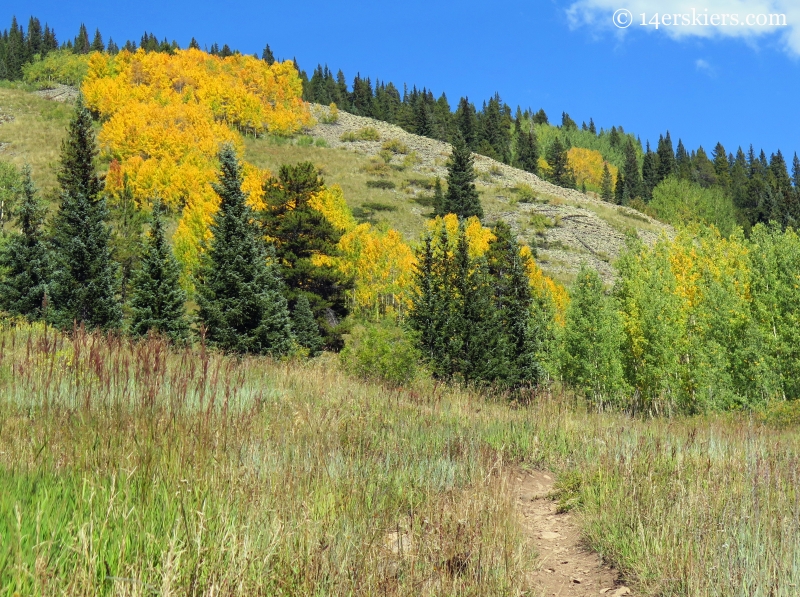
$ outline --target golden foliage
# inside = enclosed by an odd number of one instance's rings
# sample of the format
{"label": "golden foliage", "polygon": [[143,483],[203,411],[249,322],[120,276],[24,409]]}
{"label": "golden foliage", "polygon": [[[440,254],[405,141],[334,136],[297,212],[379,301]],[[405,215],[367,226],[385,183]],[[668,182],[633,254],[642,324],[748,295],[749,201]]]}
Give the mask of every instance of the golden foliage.
{"label": "golden foliage", "polygon": [[612,185],[616,182],[618,171],[617,167],[605,161],[599,151],[577,147],[571,147],[567,153],[567,159],[569,167],[573,170],[578,185],[585,184],[600,188],[602,183],[603,170],[604,164],[607,164],[612,177]]}
{"label": "golden foliage", "polygon": [[[103,125],[98,137],[102,153],[116,161],[115,172],[108,179],[109,192],[118,191],[125,174],[138,202],[159,196],[170,209],[183,211],[174,238],[176,252],[188,277],[198,265],[200,247],[210,236],[208,227],[218,207],[218,199],[210,184],[216,180],[218,165],[216,156],[222,143],[231,143],[241,150],[242,142],[238,133],[287,135],[295,133],[312,120],[307,106],[302,100],[302,83],[291,61],[270,65],[251,56],[235,55],[224,59],[195,49],[180,50],[173,54],[139,51],[132,53],[124,50],[115,56],[92,53],[82,89],[88,107],[99,115]],[[257,209],[264,203],[261,184],[268,174],[246,165],[243,188],[249,193],[252,206]]]}

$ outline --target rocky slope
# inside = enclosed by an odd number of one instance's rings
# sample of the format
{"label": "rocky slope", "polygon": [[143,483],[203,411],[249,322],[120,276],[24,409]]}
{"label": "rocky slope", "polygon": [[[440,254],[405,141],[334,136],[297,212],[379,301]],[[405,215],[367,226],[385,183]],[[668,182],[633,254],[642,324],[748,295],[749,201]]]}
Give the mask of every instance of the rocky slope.
{"label": "rocky slope", "polygon": [[[501,219],[506,221],[524,241],[536,245],[538,261],[546,271],[559,277],[568,279],[577,272],[583,261],[596,269],[606,281],[612,281],[615,273],[611,264],[625,246],[627,234],[634,233],[645,242],[652,243],[662,234],[672,235],[670,227],[630,208],[612,205],[578,191],[555,186],[534,175],[476,154],[475,167],[479,176],[478,187],[482,194],[487,224]],[[450,144],[408,133],[398,126],[340,111],[337,123],[325,123],[330,110],[324,106],[314,105],[312,110],[319,122],[307,132],[312,136],[324,139],[329,147],[340,148],[374,157],[378,160],[384,142],[394,140],[407,147],[404,155],[394,155],[391,160],[397,162],[415,154],[412,170],[429,177],[446,177],[446,161],[451,151]],[[360,131],[368,126],[375,129],[381,137],[379,141],[342,141],[343,135]],[[520,188],[528,197],[529,202],[520,201]]]}

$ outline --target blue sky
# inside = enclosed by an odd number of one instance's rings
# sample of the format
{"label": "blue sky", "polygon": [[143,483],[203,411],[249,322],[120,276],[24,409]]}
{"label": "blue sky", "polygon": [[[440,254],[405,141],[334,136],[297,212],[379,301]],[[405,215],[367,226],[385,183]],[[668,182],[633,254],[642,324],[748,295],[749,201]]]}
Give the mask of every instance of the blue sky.
{"label": "blue sky", "polygon": [[[789,157],[800,148],[800,8],[797,0],[536,0],[500,2],[346,2],[210,2],[203,0],[140,1],[129,5],[93,0],[73,3],[45,0],[4,1],[7,22],[13,13],[24,24],[32,13],[55,28],[61,41],[74,36],[81,21],[119,42],[129,38],[138,40],[144,29],[186,45],[193,35],[203,44],[226,43],[245,52],[259,52],[267,42],[279,58],[295,58],[309,73],[319,62],[344,71],[349,82],[355,74],[432,88],[435,93],[446,92],[452,104],[463,94],[478,102],[498,91],[509,105],[544,109],[556,121],[564,109],[579,123],[592,117],[599,126],[620,125],[654,143],[666,129],[692,149],[702,144],[708,151],[720,140],[728,151],[751,143],[769,153],[779,148]],[[718,13],[757,14],[777,11],[786,14],[787,26],[775,29],[752,27],[642,27],[640,14],[687,13],[693,8]],[[625,30],[613,27],[612,16],[616,8],[631,8],[634,24]]]}

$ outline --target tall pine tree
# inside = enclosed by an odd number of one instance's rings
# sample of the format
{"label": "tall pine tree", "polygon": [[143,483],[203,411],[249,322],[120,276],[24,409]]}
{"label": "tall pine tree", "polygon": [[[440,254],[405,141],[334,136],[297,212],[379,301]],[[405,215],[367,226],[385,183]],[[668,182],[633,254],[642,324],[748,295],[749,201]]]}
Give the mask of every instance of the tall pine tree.
{"label": "tall pine tree", "polygon": [[142,256],[141,263],[133,278],[133,295],[131,301],[131,310],[132,314],[130,328],[132,335],[143,336],[152,331],[165,335],[174,341],[184,341],[188,336],[189,329],[185,311],[186,294],[179,284],[180,267],[166,239],[160,202],[154,202],[152,223]]}
{"label": "tall pine tree", "polygon": [[224,350],[239,353],[282,355],[289,353],[294,345],[289,309],[283,293],[283,284],[274,267],[267,262],[267,251],[241,187],[242,179],[241,168],[232,145],[225,144],[219,154],[221,169],[219,181],[213,188],[220,198],[220,206],[211,226],[212,238],[198,276],[198,291],[199,319],[206,328],[208,341]]}
{"label": "tall pine tree", "polygon": [[447,165],[448,173],[447,179],[448,187],[444,199],[442,214],[453,213],[460,218],[468,218],[474,216],[483,218],[483,209],[474,182],[476,177],[474,169],[472,153],[460,133],[457,132],[452,147],[452,152]]}
{"label": "tall pine tree", "polygon": [[122,310],[117,294],[117,265],[111,258],[110,238],[111,230],[107,223],[109,215],[103,194],[101,180],[96,174],[94,162],[97,152],[91,118],[80,95],[61,150],[61,165],[58,175],[61,191],[61,202],[53,224],[53,236],[55,267],[52,290],[52,322],[63,328],[70,328],[75,323],[82,323],[88,328],[110,329],[120,327],[122,316]]}
{"label": "tall pine tree", "polygon": [[50,262],[46,243],[42,231],[46,208],[37,200],[35,188],[32,181],[30,168],[26,166],[23,170],[22,197],[16,212],[16,220],[20,230],[9,239],[0,252],[0,269],[4,270],[4,275],[0,279],[0,309],[14,315],[20,315],[32,320],[42,318],[50,275]]}

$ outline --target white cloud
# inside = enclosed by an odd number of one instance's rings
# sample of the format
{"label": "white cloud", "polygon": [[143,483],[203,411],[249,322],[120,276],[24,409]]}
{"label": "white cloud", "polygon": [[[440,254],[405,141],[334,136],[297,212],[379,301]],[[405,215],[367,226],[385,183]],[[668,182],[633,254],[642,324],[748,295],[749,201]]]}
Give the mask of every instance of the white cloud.
{"label": "white cloud", "polygon": [[[678,40],[696,37],[709,38],[736,38],[752,43],[761,38],[771,37],[779,39],[788,53],[800,57],[800,2],[796,0],[577,0],[570,5],[566,13],[572,28],[584,27],[609,29],[624,32],[644,29],[652,33],[659,32]],[[646,14],[646,21],[650,21],[654,15],[670,15],[670,21],[675,21],[674,15],[689,15],[688,24],[684,25],[684,19],[680,18],[681,25],[660,25],[658,29],[653,25],[642,26],[642,13]],[[611,19],[618,9],[628,9],[633,16],[633,23],[626,29],[617,29]],[[755,18],[759,15],[785,15],[785,26],[758,25]],[[715,27],[710,20],[710,15],[718,15]],[[748,15],[753,15],[752,25],[746,22]],[[705,13],[709,15],[706,25],[702,25]],[[732,15],[736,15],[739,24],[734,25]],[[724,20],[721,15],[729,15]]]}
{"label": "white cloud", "polygon": [[695,62],[695,66],[697,71],[704,73],[712,77],[715,75],[715,70],[709,62],[703,59],[697,59]]}

